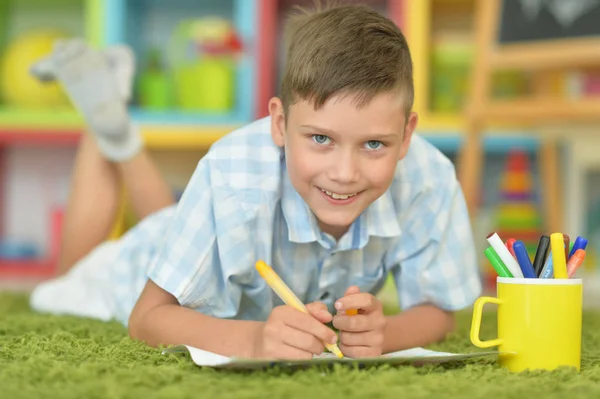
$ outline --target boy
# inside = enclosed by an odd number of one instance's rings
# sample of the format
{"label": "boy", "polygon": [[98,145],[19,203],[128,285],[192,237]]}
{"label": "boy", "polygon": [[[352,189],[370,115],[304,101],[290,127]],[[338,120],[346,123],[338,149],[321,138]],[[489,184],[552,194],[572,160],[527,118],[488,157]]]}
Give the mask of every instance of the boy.
{"label": "boy", "polygon": [[[288,52],[281,97],[269,101],[270,117],[250,124],[219,140],[199,163],[178,205],[151,214],[116,243],[105,243],[85,257],[69,255],[75,266],[64,276],[39,288],[31,298],[35,309],[83,314],[109,319],[115,317],[128,325],[130,335],[151,345],[183,343],[228,356],[263,358],[309,358],[324,351],[323,342],[333,342],[338,338],[324,323],[332,322],[339,331],[339,347],[347,357],[365,357],[416,346],[422,346],[442,339],[453,329],[453,312],[470,305],[482,290],[464,200],[451,162],[419,136],[412,137],[418,118],[411,110],[413,99],[412,64],[405,37],[391,21],[363,6],[344,6],[297,15],[288,25]],[[126,119],[109,127],[90,124],[101,150],[114,164],[105,159],[102,168],[120,172],[130,192],[155,193],[147,187],[140,188],[140,159],[148,159],[138,151],[110,151],[136,132]],[[259,258],[270,265],[310,309],[310,316],[282,304],[253,268]],[[403,312],[385,317],[376,294],[390,272],[394,275]],[[82,110],[117,109],[116,115],[124,115],[116,95],[106,95],[104,100]],[[98,307],[84,314],[78,300]],[[359,315],[345,315],[349,309],[358,309]],[[136,153],[132,158],[115,156],[124,153]],[[96,199],[98,205],[106,207],[105,199]],[[153,172],[150,181],[160,181]],[[156,184],[163,194],[164,185]]]}

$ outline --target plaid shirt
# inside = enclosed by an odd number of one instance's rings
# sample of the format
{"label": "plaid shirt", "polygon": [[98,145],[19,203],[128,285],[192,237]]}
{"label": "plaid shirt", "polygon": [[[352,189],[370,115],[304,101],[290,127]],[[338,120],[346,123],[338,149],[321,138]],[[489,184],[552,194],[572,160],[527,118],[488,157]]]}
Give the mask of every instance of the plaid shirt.
{"label": "plaid shirt", "polygon": [[482,290],[467,211],[452,163],[440,152],[418,135],[414,136],[407,156],[398,163],[393,181],[388,191],[366,209],[339,241],[320,231],[314,215],[290,183],[282,150],[273,144],[270,133],[270,120],[266,118],[239,129],[216,142],[198,165],[178,205],[161,211],[148,217],[121,239],[120,255],[111,268],[115,284],[116,315],[125,324],[147,278],[176,297],[181,305],[218,318],[266,320],[273,307],[282,303],[253,268],[260,258],[274,269],[304,303],[321,300],[330,308],[350,285],[358,285],[362,291],[377,293],[390,273],[395,278],[400,304],[404,309],[423,303],[430,303],[451,311],[470,306]]}

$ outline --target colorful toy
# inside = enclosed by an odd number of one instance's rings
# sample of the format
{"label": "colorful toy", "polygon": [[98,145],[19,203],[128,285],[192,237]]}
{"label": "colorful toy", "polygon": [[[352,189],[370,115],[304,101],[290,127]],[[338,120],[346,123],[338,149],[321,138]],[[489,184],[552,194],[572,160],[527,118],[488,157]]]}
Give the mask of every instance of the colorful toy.
{"label": "colorful toy", "polygon": [[37,107],[64,106],[69,104],[68,98],[57,83],[42,83],[29,74],[30,66],[51,52],[53,47],[53,43],[58,39],[66,37],[66,35],[58,30],[46,29],[29,32],[20,36],[9,44],[2,58],[0,78],[0,83],[3,100],[8,105],[33,108]]}
{"label": "colorful toy", "polygon": [[155,49],[150,52],[148,58],[148,62],[145,69],[140,72],[139,81],[139,101],[142,106],[148,109],[155,110],[161,110],[168,109],[172,104],[172,87],[170,78],[161,61],[161,55],[159,50]]}
{"label": "colorful toy", "polygon": [[[501,202],[498,206],[495,213],[495,228],[499,236],[507,240],[513,238],[523,241],[525,245],[530,258],[534,257],[539,238],[542,234],[542,222],[535,199],[532,176],[528,158],[525,152],[518,150],[513,150],[508,154],[504,173],[501,178],[500,188],[501,194]],[[488,263],[487,272],[489,284],[495,285],[496,274],[493,268]]]}
{"label": "colorful toy", "polygon": [[235,68],[236,60],[242,48],[241,42],[229,21],[216,17],[207,17],[182,22],[175,31],[171,39],[169,59],[174,73],[177,103],[182,109],[213,112],[229,112],[234,105],[235,77]]}

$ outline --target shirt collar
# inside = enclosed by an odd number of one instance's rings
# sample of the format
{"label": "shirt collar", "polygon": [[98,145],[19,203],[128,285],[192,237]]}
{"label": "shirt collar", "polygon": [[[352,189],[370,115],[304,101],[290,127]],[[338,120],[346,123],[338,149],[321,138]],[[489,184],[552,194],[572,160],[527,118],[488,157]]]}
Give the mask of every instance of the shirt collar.
{"label": "shirt collar", "polygon": [[281,203],[283,215],[288,227],[288,239],[292,242],[301,243],[305,243],[317,241],[321,235],[320,229],[315,216],[308,205],[295,189],[292,184],[285,164],[285,159],[282,159],[282,171],[283,175],[282,190],[282,198]]}

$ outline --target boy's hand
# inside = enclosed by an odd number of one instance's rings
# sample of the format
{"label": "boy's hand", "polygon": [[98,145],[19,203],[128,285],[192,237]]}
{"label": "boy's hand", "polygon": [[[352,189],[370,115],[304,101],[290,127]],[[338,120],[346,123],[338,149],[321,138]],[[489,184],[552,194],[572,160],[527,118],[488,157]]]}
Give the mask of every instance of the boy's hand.
{"label": "boy's hand", "polygon": [[[338,311],[337,315],[333,317],[333,323],[334,327],[340,330],[340,349],[344,355],[352,358],[371,357],[381,356],[384,339],[384,331],[386,324],[386,319],[383,313],[383,307],[380,301],[370,293],[361,293],[358,287],[353,286],[348,289],[343,297],[336,301],[335,306]],[[349,310],[358,310],[358,314],[350,315],[345,313]]]}
{"label": "boy's hand", "polygon": [[253,357],[266,359],[310,359],[315,355],[321,354],[324,350],[323,341],[332,343],[337,342],[337,337],[334,331],[323,324],[332,321],[332,316],[323,303],[316,302],[307,305],[310,314],[304,313],[289,306],[280,306],[275,308],[268,319],[258,331]]}

